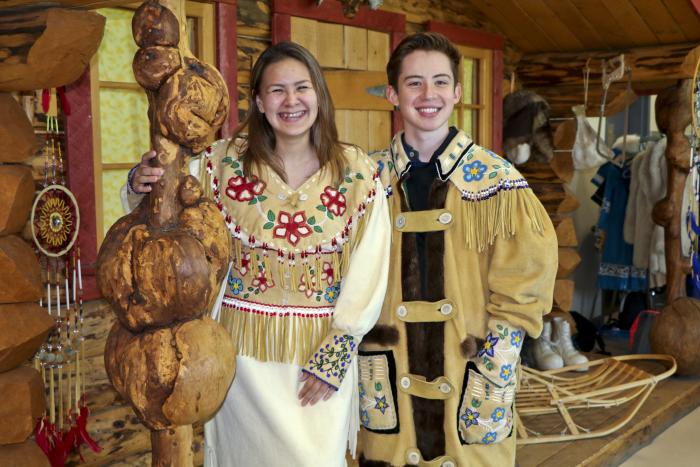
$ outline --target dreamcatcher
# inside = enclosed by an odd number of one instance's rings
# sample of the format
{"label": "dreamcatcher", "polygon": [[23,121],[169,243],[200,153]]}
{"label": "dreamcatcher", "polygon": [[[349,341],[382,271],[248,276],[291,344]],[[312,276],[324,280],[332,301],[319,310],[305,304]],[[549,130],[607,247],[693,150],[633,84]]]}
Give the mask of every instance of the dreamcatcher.
{"label": "dreamcatcher", "polygon": [[[41,191],[36,198],[32,209],[30,222],[33,239],[39,255],[46,292],[40,303],[55,321],[55,327],[35,357],[35,367],[41,371],[45,387],[48,391],[48,411],[39,421],[35,429],[35,439],[49,459],[53,467],[62,466],[71,452],[75,451],[80,454],[80,447],[85,444],[98,453],[100,449],[86,431],[88,414],[84,389],[84,377],[83,296],[80,251],[77,241],[80,219],[80,214],[77,202],[65,183],[62,142],[57,109],[57,99],[55,91],[44,90],[42,104],[47,116],[44,152],[44,178]],[[63,95],[59,92],[64,113],[69,114]]]}
{"label": "dreamcatcher", "polygon": [[689,225],[688,232],[691,242],[692,281],[696,290],[700,290],[700,269],[699,246],[700,228],[697,221],[700,209],[700,59],[696,65],[695,71],[691,88],[692,121],[690,137],[691,155],[691,169],[693,196],[689,204],[687,216],[687,221]]}

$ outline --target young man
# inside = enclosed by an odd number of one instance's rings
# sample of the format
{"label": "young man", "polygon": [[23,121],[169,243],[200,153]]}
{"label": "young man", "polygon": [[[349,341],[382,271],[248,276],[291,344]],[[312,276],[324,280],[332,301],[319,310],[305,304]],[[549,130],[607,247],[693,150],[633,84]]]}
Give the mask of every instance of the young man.
{"label": "young man", "polygon": [[428,32],[407,37],[394,51],[387,66],[389,86],[387,96],[403,116],[404,130],[395,136],[389,149],[375,155],[391,208],[393,230],[389,286],[379,323],[363,340],[359,366],[360,375],[361,451],[360,466],[428,465],[445,467],[466,466],[506,466],[515,464],[515,437],[513,404],[521,345],[526,334],[537,337],[541,332],[543,315],[550,311],[557,264],[557,243],[551,220],[523,178],[509,162],[473,143],[469,135],[448,125],[449,118],[462,93],[457,77],[459,53],[445,37]]}

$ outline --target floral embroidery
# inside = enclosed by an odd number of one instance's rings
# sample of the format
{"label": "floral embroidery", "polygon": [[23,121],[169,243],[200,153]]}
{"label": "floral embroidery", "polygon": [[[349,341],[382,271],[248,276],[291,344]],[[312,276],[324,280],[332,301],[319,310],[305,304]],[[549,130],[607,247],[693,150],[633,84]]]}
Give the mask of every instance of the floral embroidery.
{"label": "floral embroidery", "polygon": [[478,356],[481,357],[486,354],[490,357],[494,357],[494,348],[498,342],[500,338],[494,336],[490,333],[489,333],[483,346],[481,350],[479,351]]}
{"label": "floral embroidery", "polygon": [[484,164],[479,161],[480,160],[476,160],[469,164],[465,164],[462,168],[464,173],[463,177],[466,182],[478,181],[482,179],[484,174],[488,167]]}
{"label": "floral embroidery", "polygon": [[366,393],[366,391],[362,382],[360,382],[359,384],[358,382],[359,392],[359,397],[361,398],[365,397]]}
{"label": "floral embroidery", "polygon": [[504,418],[505,414],[505,408],[495,408],[491,416],[491,420],[494,422],[498,422]]}
{"label": "floral embroidery", "polygon": [[472,409],[467,408],[465,413],[460,416],[462,417],[460,417],[464,422],[465,423],[467,428],[473,425],[478,425],[478,422],[479,412],[471,410]]}
{"label": "floral embroidery", "polygon": [[228,182],[228,186],[225,191],[227,196],[234,200],[241,202],[248,202],[262,194],[266,186],[265,182],[261,181],[254,174],[249,179],[242,176],[237,176],[229,178]]}
{"label": "floral embroidery", "polygon": [[367,410],[361,409],[360,414],[360,419],[363,426],[368,427],[370,422],[369,415]]}
{"label": "floral embroidery", "polygon": [[231,276],[229,276],[228,281],[229,287],[232,292],[234,295],[238,295],[242,292],[244,288],[242,280],[239,278]]}
{"label": "floral embroidery", "polygon": [[344,194],[330,186],[326,186],[320,196],[322,204],[327,210],[337,216],[342,215],[346,210],[346,198]]}
{"label": "floral embroidery", "polygon": [[266,277],[261,271],[258,276],[252,280],[252,286],[258,288],[262,294],[269,288],[276,286],[273,280]]}
{"label": "floral embroidery", "polygon": [[299,211],[292,214],[285,211],[279,211],[277,218],[277,225],[274,226],[273,235],[276,238],[286,238],[291,245],[296,246],[301,238],[311,235],[312,231],[307,221],[304,211]]}
{"label": "floral embroidery", "polygon": [[[352,355],[356,348],[353,336],[347,335],[333,335],[332,342],[327,343],[316,352],[306,365],[305,370],[311,373],[337,388],[344,378],[350,365]],[[337,382],[338,386],[331,384]]]}
{"label": "floral embroidery", "polygon": [[507,364],[502,366],[501,365],[500,376],[503,380],[507,381],[511,378],[512,374],[512,366],[511,364]]}
{"label": "floral embroidery", "polygon": [[338,285],[333,285],[335,286],[329,286],[326,290],[324,296],[324,297],[329,303],[333,303],[336,300],[339,293],[339,289]]}
{"label": "floral embroidery", "polygon": [[240,261],[241,265],[240,263],[239,271],[242,276],[245,276],[249,270],[250,266],[251,259],[250,258],[250,253],[243,253],[241,258]]}
{"label": "floral embroidery", "polygon": [[511,345],[512,345],[517,348],[521,346],[522,344],[522,332],[520,331],[516,331],[511,334]]}
{"label": "floral embroidery", "polygon": [[376,404],[375,404],[374,408],[378,410],[379,410],[383,415],[389,406],[386,399],[386,396],[383,395],[381,398],[377,396],[375,396],[375,400]]}
{"label": "floral embroidery", "polygon": [[[301,275],[298,287],[298,290],[305,293],[306,298],[311,298],[314,294],[314,290],[313,286],[307,287],[305,281],[305,279],[303,275]],[[313,283],[313,278],[312,281]]]}
{"label": "floral embroidery", "polygon": [[334,271],[330,263],[326,262],[324,262],[322,268],[321,277],[321,281],[325,281],[330,285],[332,285],[334,281]]}
{"label": "floral embroidery", "polygon": [[378,169],[378,173],[381,173],[383,171],[384,167],[384,162],[382,160],[378,160],[377,163]]}
{"label": "floral embroidery", "polygon": [[482,439],[482,443],[485,444],[491,444],[495,442],[497,436],[496,432],[488,432]]}

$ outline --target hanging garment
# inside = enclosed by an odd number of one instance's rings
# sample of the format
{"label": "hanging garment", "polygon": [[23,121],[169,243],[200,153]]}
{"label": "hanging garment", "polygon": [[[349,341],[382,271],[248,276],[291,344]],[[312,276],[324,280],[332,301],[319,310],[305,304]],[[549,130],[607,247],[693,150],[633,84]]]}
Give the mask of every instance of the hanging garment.
{"label": "hanging garment", "polygon": [[603,252],[598,274],[598,285],[600,289],[630,291],[646,289],[647,283],[646,270],[638,268],[633,265],[633,249],[631,244],[624,241],[623,228],[629,190],[630,176],[629,160],[622,168],[609,162],[600,167],[592,181],[599,188],[597,193],[601,195],[602,202],[598,222],[598,228],[604,235]]}
{"label": "hanging garment", "polygon": [[505,96],[503,100],[503,138],[506,157],[515,164],[522,164],[531,158],[535,162],[549,162],[553,157],[553,151],[552,132],[549,117],[550,107],[546,100],[534,92],[526,90],[519,90]]}
{"label": "hanging garment", "polygon": [[657,142],[650,142],[645,149],[635,157],[631,165],[631,174],[630,189],[625,218],[623,232],[625,242],[633,244],[633,266],[642,269],[649,269],[649,287],[656,288],[665,285],[666,281],[665,253],[664,248],[664,229],[652,221],[652,212],[655,204],[666,196],[667,176],[667,165],[665,155],[667,141],[665,137]]}
{"label": "hanging garment", "polygon": [[[574,145],[572,149],[572,156],[575,170],[584,170],[599,166],[612,159],[614,155],[613,151],[602,141],[598,144],[598,136],[596,130],[592,128],[585,115],[585,107],[581,105],[572,108],[576,116],[577,127]],[[602,156],[598,153],[598,149],[604,155]]]}

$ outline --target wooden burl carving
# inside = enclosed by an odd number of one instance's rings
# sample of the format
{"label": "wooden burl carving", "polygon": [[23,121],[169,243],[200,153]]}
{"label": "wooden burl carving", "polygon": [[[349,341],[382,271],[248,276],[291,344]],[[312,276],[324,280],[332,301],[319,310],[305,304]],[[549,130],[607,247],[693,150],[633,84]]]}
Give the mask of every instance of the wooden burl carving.
{"label": "wooden burl carving", "polygon": [[204,421],[214,414],[224,399],[234,375],[235,355],[231,338],[220,325],[206,316],[216,299],[230,260],[230,236],[215,204],[202,196],[200,181],[188,174],[188,159],[202,150],[211,136],[222,124],[228,111],[228,92],[218,71],[196,59],[185,46],[184,0],[150,0],[135,12],[132,25],[135,40],[140,48],[134,59],[134,74],[148,95],[151,143],[157,154],[153,164],[164,169],[164,175],[147,197],[133,212],[117,221],[109,231],[99,253],[97,270],[99,287],[119,319],[109,334],[105,350],[105,365],[110,380],[117,390],[131,405],[144,424],[152,430],[153,466],[192,466],[192,423]]}

